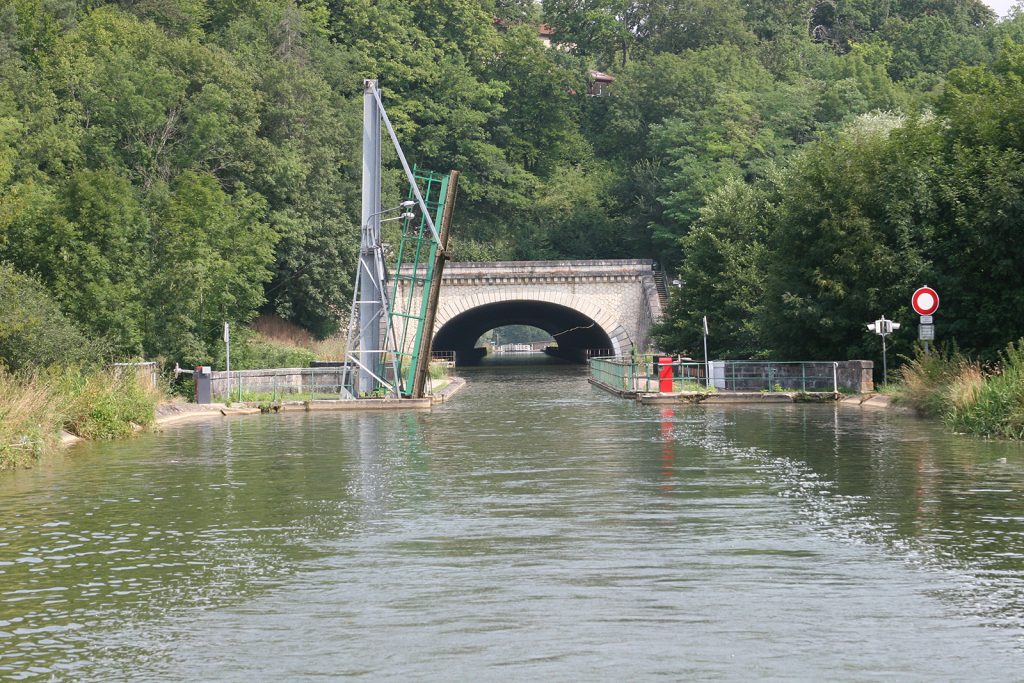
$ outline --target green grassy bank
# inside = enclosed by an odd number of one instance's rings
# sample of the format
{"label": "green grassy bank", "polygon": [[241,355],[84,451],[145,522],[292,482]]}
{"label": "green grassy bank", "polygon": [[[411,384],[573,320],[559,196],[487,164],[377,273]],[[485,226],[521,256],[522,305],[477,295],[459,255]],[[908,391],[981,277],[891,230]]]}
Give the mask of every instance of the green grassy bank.
{"label": "green grassy bank", "polygon": [[68,368],[64,367],[29,373],[10,373],[0,369],[0,471],[31,466],[42,455],[61,447],[62,430],[86,439],[98,440],[120,438],[131,434],[135,429],[152,424],[161,393],[133,372],[119,373],[103,369]]}
{"label": "green grassy bank", "polygon": [[911,406],[924,415],[939,418],[955,431],[993,438],[1024,439],[1024,339],[1006,347],[997,363],[985,367],[955,350],[941,348],[927,355],[921,353],[900,369],[900,381],[894,392],[898,402]]}

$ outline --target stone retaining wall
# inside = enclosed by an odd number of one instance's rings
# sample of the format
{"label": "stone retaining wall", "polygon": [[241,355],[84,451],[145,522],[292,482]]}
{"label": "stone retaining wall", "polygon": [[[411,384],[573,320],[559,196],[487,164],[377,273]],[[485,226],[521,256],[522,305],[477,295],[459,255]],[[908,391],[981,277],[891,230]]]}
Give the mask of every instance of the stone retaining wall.
{"label": "stone retaining wall", "polygon": [[874,362],[869,360],[851,360],[839,362],[838,375],[840,390],[853,393],[864,394],[874,392],[873,376]]}

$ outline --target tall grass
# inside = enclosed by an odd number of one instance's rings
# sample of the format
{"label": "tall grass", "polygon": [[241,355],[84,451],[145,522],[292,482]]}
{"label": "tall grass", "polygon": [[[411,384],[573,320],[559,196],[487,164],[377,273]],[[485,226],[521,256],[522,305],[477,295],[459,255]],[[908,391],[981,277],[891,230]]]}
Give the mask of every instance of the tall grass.
{"label": "tall grass", "polygon": [[60,414],[49,386],[33,374],[16,377],[0,369],[0,471],[26,467],[41,455],[60,444]]}
{"label": "tall grass", "polygon": [[911,406],[921,414],[933,417],[942,417],[949,408],[955,397],[958,404],[969,400],[975,383],[983,381],[979,366],[955,349],[941,344],[928,354],[919,349],[915,357],[899,369],[900,383],[895,392],[900,401]]}
{"label": "tall grass", "polygon": [[901,382],[897,395],[900,401],[909,404],[922,414],[940,418],[955,431],[997,438],[1024,439],[1024,339],[1009,345],[1001,356],[1000,363],[987,372],[976,362],[955,351],[940,349],[929,355],[920,353],[900,370]]}
{"label": "tall grass", "polygon": [[1024,439],[1024,338],[1015,344],[1011,343],[1003,353],[995,372],[986,378],[973,401],[956,410],[952,410],[948,416],[948,421],[954,429],[996,438]]}
{"label": "tall grass", "polygon": [[312,354],[311,360],[340,361],[344,360],[347,347],[347,334],[343,331],[325,339],[318,340],[306,330],[295,324],[272,315],[264,315],[256,319],[251,326],[257,335],[257,340],[270,344],[308,351]]}
{"label": "tall grass", "polygon": [[65,369],[55,375],[53,386],[63,400],[61,413],[64,429],[83,438],[93,440],[108,440],[127,436],[137,429],[151,425],[155,417],[155,408],[161,397],[159,390],[150,386],[133,373],[117,373],[105,370],[85,371],[74,369]]}
{"label": "tall grass", "polygon": [[135,429],[151,425],[155,416],[155,408],[161,397],[161,391],[135,373],[72,367],[64,367],[28,374],[11,374],[0,369],[0,470],[26,467],[43,454],[60,446],[62,429],[86,439],[113,439],[130,435]]}

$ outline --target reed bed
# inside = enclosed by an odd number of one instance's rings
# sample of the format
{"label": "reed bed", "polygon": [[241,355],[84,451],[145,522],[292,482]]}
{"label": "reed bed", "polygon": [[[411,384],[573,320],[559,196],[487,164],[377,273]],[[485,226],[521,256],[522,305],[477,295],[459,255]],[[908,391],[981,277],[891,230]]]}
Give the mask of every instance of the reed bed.
{"label": "reed bed", "polygon": [[100,440],[120,438],[154,422],[156,405],[164,394],[144,377],[132,372],[65,367],[30,373],[11,374],[0,369],[0,470],[28,467],[41,456],[60,447],[63,430],[85,439]]}
{"label": "reed bed", "polygon": [[908,404],[924,415],[940,418],[955,431],[993,438],[1024,439],[1024,339],[1009,345],[1001,355],[999,362],[987,368],[955,351],[941,348],[930,354],[919,353],[900,370],[900,382],[896,394],[900,402]]}
{"label": "reed bed", "polygon": [[16,376],[0,371],[0,471],[28,466],[44,453],[58,446],[60,442],[61,419],[49,385],[34,375]]}

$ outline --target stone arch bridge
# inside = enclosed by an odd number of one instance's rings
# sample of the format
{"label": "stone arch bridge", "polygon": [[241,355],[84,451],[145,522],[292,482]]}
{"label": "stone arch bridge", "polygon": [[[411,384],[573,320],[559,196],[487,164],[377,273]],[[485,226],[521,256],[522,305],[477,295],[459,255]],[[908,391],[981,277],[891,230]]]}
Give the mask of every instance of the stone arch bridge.
{"label": "stone arch bridge", "polygon": [[[658,282],[651,260],[611,260],[506,262],[453,262],[445,265],[434,329],[433,351],[455,351],[459,364],[473,364],[483,355],[483,350],[474,348],[480,336],[491,329],[508,325],[529,325],[546,331],[557,341],[558,347],[547,352],[568,359],[582,361],[592,352],[628,354],[634,346],[639,352],[648,349],[652,324],[661,317],[664,295],[664,282]],[[398,295],[403,302],[408,295],[400,277]],[[419,310],[418,295],[412,298],[412,310]]]}

